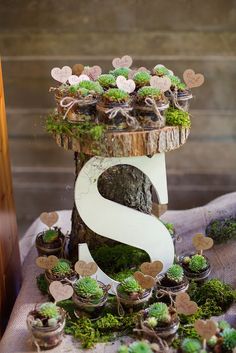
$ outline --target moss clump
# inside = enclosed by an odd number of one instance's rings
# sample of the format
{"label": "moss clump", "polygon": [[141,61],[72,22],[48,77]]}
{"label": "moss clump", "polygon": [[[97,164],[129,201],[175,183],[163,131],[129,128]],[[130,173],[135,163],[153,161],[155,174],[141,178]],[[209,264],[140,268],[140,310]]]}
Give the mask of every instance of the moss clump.
{"label": "moss clump", "polygon": [[183,353],[199,353],[201,350],[202,346],[200,341],[196,339],[186,338],[183,341],[181,346]]}
{"label": "moss clump", "polygon": [[45,318],[52,319],[50,318],[58,319],[60,316],[59,308],[56,305],[56,304],[49,302],[45,303],[44,303],[39,307],[38,311],[41,316]]}
{"label": "moss clump", "polygon": [[165,113],[166,120],[166,124],[170,126],[178,126],[187,127],[191,127],[191,122],[188,111],[187,113],[181,110],[170,107],[167,110]]}
{"label": "moss clump", "polygon": [[169,74],[169,70],[164,66],[162,66],[156,65],[153,70],[154,73],[158,76],[170,75]]}
{"label": "moss clump", "polygon": [[103,296],[104,294],[102,288],[100,287],[98,282],[94,279],[90,277],[84,277],[81,279],[77,280],[75,284],[74,285],[74,289],[77,295],[84,298],[92,300],[100,300]]}
{"label": "moss clump", "polygon": [[231,352],[236,346],[236,330],[233,328],[225,328],[221,334],[221,335],[223,338],[223,347],[227,352]]}
{"label": "moss clump", "polygon": [[166,274],[166,275],[168,279],[177,283],[179,283],[183,280],[184,272],[183,268],[179,265],[177,264],[173,264],[168,270]]}
{"label": "moss clump", "polygon": [[44,232],[42,237],[43,241],[43,242],[48,244],[52,243],[58,239],[59,235],[57,230],[53,229],[49,229]]}
{"label": "moss clump", "polygon": [[111,74],[103,74],[99,76],[98,79],[99,84],[104,88],[108,88],[114,86],[116,86],[116,82],[115,77]]}
{"label": "moss clump", "polygon": [[148,85],[151,78],[151,76],[148,72],[142,71],[135,73],[134,77],[133,78],[133,79],[138,86],[144,86]]}
{"label": "moss clump", "polygon": [[124,293],[130,294],[133,293],[137,293],[141,291],[142,291],[142,289],[138,282],[136,280],[133,276],[130,276],[122,281],[120,285],[119,290],[120,291]]}
{"label": "moss clump", "polygon": [[70,261],[69,261],[65,259],[59,259],[58,263],[51,269],[53,270],[51,270],[54,275],[63,276],[69,275],[71,273],[72,269],[71,270],[71,265]]}
{"label": "moss clump", "polygon": [[160,302],[156,303],[155,303],[148,307],[148,317],[151,318],[155,318],[157,321],[157,325],[159,324],[166,323],[170,322],[171,318],[169,312],[168,307],[165,303]]}
{"label": "moss clump", "polygon": [[156,100],[161,99],[163,95],[160,89],[149,86],[145,86],[141,88],[140,88],[137,93],[138,98],[143,99],[147,98],[148,97],[154,98]]}
{"label": "moss clump", "polygon": [[40,290],[42,294],[47,294],[48,292],[48,288],[49,286],[44,273],[41,274],[36,277],[36,281],[38,289]]}
{"label": "moss clump", "polygon": [[110,71],[109,73],[113,75],[116,79],[119,76],[124,76],[127,80],[128,78],[129,73],[131,70],[129,68],[125,67],[121,67]]}
{"label": "moss clump", "polygon": [[188,265],[190,270],[194,272],[200,272],[207,268],[208,264],[206,259],[203,255],[199,255],[197,254],[193,256],[192,256],[190,260]]}
{"label": "moss clump", "polygon": [[136,269],[128,269],[121,271],[117,273],[109,273],[109,276],[115,280],[119,282],[121,282],[127,278],[128,277],[132,276],[134,274],[135,270]]}
{"label": "moss clump", "polygon": [[120,89],[116,88],[111,88],[103,94],[103,98],[111,102],[117,102],[122,103],[127,102],[129,98],[129,94],[126,92]]}
{"label": "moss clump", "polygon": [[236,239],[236,218],[223,218],[225,219],[220,219],[212,220],[209,224],[206,229],[206,235],[214,240],[215,243],[224,243],[230,240],[235,239]]}
{"label": "moss clump", "polygon": [[170,223],[169,223],[162,221],[162,222],[168,230],[171,236],[173,237],[175,233],[174,224]]}

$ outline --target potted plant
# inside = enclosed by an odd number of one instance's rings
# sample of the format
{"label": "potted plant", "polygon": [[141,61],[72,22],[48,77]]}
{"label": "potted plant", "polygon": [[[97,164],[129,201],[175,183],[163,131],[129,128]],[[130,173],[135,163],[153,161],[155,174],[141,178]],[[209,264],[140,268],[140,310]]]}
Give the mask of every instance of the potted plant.
{"label": "potted plant", "polygon": [[148,86],[151,78],[151,76],[148,72],[144,71],[139,71],[134,74],[133,79],[135,83],[137,88],[143,87],[144,86]]}
{"label": "potted plant", "polygon": [[65,311],[52,302],[48,302],[36,306],[34,310],[30,311],[27,317],[27,325],[32,337],[32,340],[35,345],[43,349],[50,349],[60,344],[62,340],[63,336],[63,331],[65,324]]}
{"label": "potted plant", "polygon": [[130,68],[126,67],[120,67],[116,68],[114,70],[110,70],[110,72],[109,73],[113,75],[116,79],[119,76],[124,76],[127,80],[128,78],[128,76],[131,70]]}
{"label": "potted plant", "polygon": [[144,289],[133,276],[129,276],[120,283],[117,287],[117,298],[119,302],[128,312],[137,311],[141,309],[148,304],[148,302],[152,295],[152,289]]}
{"label": "potted plant", "polygon": [[50,228],[44,231],[39,233],[36,237],[36,239],[35,244],[38,252],[38,256],[47,255],[45,256],[54,255],[59,257],[63,255],[65,243],[65,236],[58,227],[53,227],[55,228]]}
{"label": "potted plant", "polygon": [[109,130],[122,130],[131,129],[135,128],[136,124],[136,119],[132,115],[133,108],[131,104],[131,99],[130,94],[118,88],[111,88],[104,92],[101,96],[101,98],[97,105],[97,109],[99,122],[107,125]]}
{"label": "potted plant", "polygon": [[142,86],[137,92],[135,103],[135,115],[140,126],[145,129],[160,128],[165,126],[165,120],[164,111],[168,108],[169,104],[167,99],[161,90],[157,88],[149,86]]}
{"label": "potted plant", "polygon": [[184,353],[198,353],[202,352],[202,346],[201,342],[197,339],[193,338],[186,338],[182,341],[181,346],[181,352]]}
{"label": "potted plant", "polygon": [[59,259],[57,264],[51,269],[47,269],[45,272],[45,277],[48,283],[49,284],[54,281],[59,281],[63,283],[72,282],[72,283],[77,279],[77,275],[75,271],[73,270],[71,262],[67,260],[62,258],[63,259]]}
{"label": "potted plant", "polygon": [[115,75],[109,74],[103,74],[99,76],[97,80],[101,86],[102,86],[104,90],[108,90],[107,89],[116,87],[116,80],[114,76]]}
{"label": "potted plant", "polygon": [[179,325],[179,319],[175,309],[171,306],[168,307],[166,303],[160,302],[151,304],[146,310],[144,310],[141,316],[138,326],[140,330],[137,331],[143,332],[144,337],[150,339],[155,339],[157,336],[164,339],[169,343],[172,341],[178,329]]}
{"label": "potted plant", "polygon": [[189,285],[188,281],[185,276],[183,268],[178,264],[174,264],[169,268],[165,274],[160,277],[158,282],[157,283],[157,298],[168,298],[169,295],[177,295],[178,293],[182,293],[186,291],[187,290]]}
{"label": "potted plant", "polygon": [[156,65],[153,69],[153,74],[158,76],[161,77],[166,76],[170,74],[170,71],[163,65],[160,64]]}
{"label": "potted plant", "polygon": [[100,313],[107,301],[108,295],[108,291],[110,288],[110,286],[105,286],[102,282],[98,281],[93,278],[86,276],[76,281],[73,286],[74,292],[72,299],[78,310],[74,313],[78,316],[83,315],[86,313],[93,318],[99,318]]}
{"label": "potted plant", "polygon": [[189,110],[190,102],[190,101],[193,97],[190,89],[181,81],[179,77],[171,74],[166,75],[170,78],[171,82],[171,86],[170,91],[166,91],[166,95],[169,99],[172,106],[182,110],[187,111]]}
{"label": "potted plant", "polygon": [[181,264],[184,270],[184,273],[188,280],[193,280],[198,282],[202,282],[207,279],[211,271],[211,267],[209,261],[205,255],[197,254],[192,254],[190,255],[181,257]]}
{"label": "potted plant", "polygon": [[143,340],[141,341],[136,341],[128,345],[121,345],[118,350],[118,353],[150,353],[159,352],[159,348],[157,351],[157,345],[149,343],[148,341]]}

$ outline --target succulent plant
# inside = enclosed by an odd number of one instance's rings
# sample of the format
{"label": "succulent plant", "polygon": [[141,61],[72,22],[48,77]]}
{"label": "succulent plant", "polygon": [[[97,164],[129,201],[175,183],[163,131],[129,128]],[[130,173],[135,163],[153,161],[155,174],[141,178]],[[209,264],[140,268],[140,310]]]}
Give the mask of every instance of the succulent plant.
{"label": "succulent plant", "polygon": [[70,261],[69,261],[65,259],[59,259],[58,263],[51,269],[53,270],[51,270],[54,275],[63,276],[69,275],[70,274],[72,270],[71,269],[71,265]]}
{"label": "succulent plant", "polygon": [[133,293],[140,292],[142,288],[133,276],[129,276],[121,282],[120,286],[120,290],[123,292],[128,293]]}
{"label": "succulent plant", "polygon": [[48,319],[47,323],[48,321],[48,326],[51,327],[56,327],[58,323],[58,320],[55,318],[52,318]]}
{"label": "succulent plant", "polygon": [[82,81],[78,84],[78,88],[84,88],[90,91],[90,92],[94,92],[100,94],[102,94],[103,93],[103,89],[99,83],[100,82],[88,81]]}
{"label": "succulent plant", "polygon": [[144,99],[148,97],[154,98],[155,99],[159,99],[163,97],[163,95],[160,89],[149,86],[144,86],[138,90],[137,94],[139,98]]}
{"label": "succulent plant", "polygon": [[221,334],[221,335],[223,338],[223,348],[224,348],[228,351],[229,351],[233,350],[236,346],[236,329],[232,328],[225,328]]}
{"label": "succulent plant", "polygon": [[149,317],[146,321],[147,325],[152,328],[155,328],[157,326],[158,322],[156,318],[154,317]]}
{"label": "succulent plant", "polygon": [[106,91],[103,95],[103,98],[107,99],[109,101],[114,102],[118,102],[122,103],[126,102],[129,98],[129,94],[126,92],[120,89],[116,88],[110,88],[110,89]]}
{"label": "succulent plant", "polygon": [[183,353],[198,353],[201,351],[202,345],[201,347],[201,342],[199,340],[190,338],[185,338],[182,343],[181,346]]}
{"label": "succulent plant", "polygon": [[69,92],[75,94],[77,94],[81,96],[87,96],[90,92],[87,88],[83,88],[83,87],[80,88],[78,84],[74,85],[73,85],[69,87]]}
{"label": "succulent plant", "polygon": [[59,307],[57,307],[55,303],[50,302],[46,302],[46,303],[41,304],[38,310],[39,313],[42,317],[50,319],[58,319],[60,316]]}
{"label": "succulent plant", "polygon": [[48,244],[52,243],[56,240],[58,239],[59,235],[58,231],[55,229],[49,229],[45,231],[42,237],[43,241],[43,242]]}
{"label": "succulent plant", "polygon": [[111,74],[103,74],[99,76],[98,79],[99,84],[104,88],[108,88],[112,86],[115,86],[116,85],[116,81],[114,76]]}
{"label": "succulent plant", "polygon": [[214,347],[217,343],[218,339],[217,336],[213,335],[207,342],[207,345],[210,347]]}
{"label": "succulent plant", "polygon": [[156,65],[153,70],[153,71],[156,75],[161,76],[167,75],[169,74],[169,70],[164,66]]}
{"label": "succulent plant", "polygon": [[172,107],[169,107],[165,113],[166,120],[166,124],[172,126],[176,126],[189,127],[191,126],[191,122],[188,111],[187,113],[179,109],[176,109]]}
{"label": "succulent plant", "polygon": [[90,277],[82,277],[84,278],[80,279],[75,282],[74,289],[77,295],[82,297],[85,298],[93,300],[98,300],[102,298],[104,294],[102,288],[100,287],[98,282],[94,279]]}
{"label": "succulent plant", "polygon": [[189,269],[194,272],[199,272],[207,268],[208,264],[206,259],[203,255],[199,255],[197,254],[192,256],[188,266],[189,266]]}
{"label": "succulent plant", "polygon": [[183,268],[179,265],[177,264],[173,264],[168,270],[166,274],[167,278],[170,280],[178,283],[182,281],[183,280],[184,272]]}
{"label": "succulent plant", "polygon": [[155,303],[149,306],[148,311],[148,317],[154,317],[157,321],[158,324],[162,323],[166,323],[170,322],[171,318],[169,312],[168,307],[165,303],[159,302],[157,303]]}
{"label": "succulent plant", "polygon": [[171,86],[174,87],[175,87],[180,90],[184,90],[186,89],[186,85],[182,82],[181,81],[179,77],[174,75],[168,75],[169,79],[170,77],[171,82]]}
{"label": "succulent plant", "polygon": [[128,353],[153,353],[153,351],[150,346],[150,344],[144,341],[139,341],[141,342],[136,341],[138,342],[134,342],[129,346]]}
{"label": "succulent plant", "polygon": [[109,73],[113,75],[116,78],[121,75],[122,76],[123,76],[128,79],[128,75],[130,71],[130,69],[126,67],[121,67],[110,71]]}
{"label": "succulent plant", "polygon": [[135,74],[133,78],[133,79],[138,86],[143,86],[148,85],[151,78],[151,76],[148,72],[142,71],[140,71],[136,73]]}

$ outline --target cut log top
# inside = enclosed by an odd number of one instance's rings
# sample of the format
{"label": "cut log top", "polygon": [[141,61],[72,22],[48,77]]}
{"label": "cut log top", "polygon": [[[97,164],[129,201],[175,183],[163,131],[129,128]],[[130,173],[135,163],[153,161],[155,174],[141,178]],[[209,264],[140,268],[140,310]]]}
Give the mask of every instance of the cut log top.
{"label": "cut log top", "polygon": [[190,128],[185,128],[178,126],[166,126],[166,127],[159,129],[136,131],[114,131],[106,132],[99,142],[88,139],[83,139],[81,140],[65,134],[54,134],[54,137],[58,145],[66,150],[71,150],[75,152],[80,152],[89,155],[96,155],[106,157],[125,157],[149,155],[151,156],[157,153],[168,152],[176,149],[183,145],[186,142],[190,132]]}

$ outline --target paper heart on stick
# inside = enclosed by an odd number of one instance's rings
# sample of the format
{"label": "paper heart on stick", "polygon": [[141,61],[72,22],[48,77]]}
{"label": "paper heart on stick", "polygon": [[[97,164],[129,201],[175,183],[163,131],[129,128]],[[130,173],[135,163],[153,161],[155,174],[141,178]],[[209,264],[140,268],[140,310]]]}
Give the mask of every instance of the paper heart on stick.
{"label": "paper heart on stick", "polygon": [[61,282],[57,281],[53,281],[49,286],[49,290],[56,302],[68,299],[72,297],[73,293],[73,288],[69,285],[63,285]]}
{"label": "paper heart on stick", "polygon": [[194,70],[190,69],[188,69],[184,71],[183,76],[184,82],[186,83],[187,87],[192,88],[201,86],[204,82],[204,75],[200,74],[201,73],[195,74]]}
{"label": "paper heart on stick", "polygon": [[155,284],[155,280],[152,276],[146,275],[145,275],[141,272],[140,271],[136,271],[133,276],[140,285],[141,287],[145,289],[149,289],[153,288]]}
{"label": "paper heart on stick", "polygon": [[133,80],[129,79],[128,80],[123,76],[118,76],[116,80],[117,87],[122,90],[128,93],[132,93],[134,91],[136,86],[135,87],[135,82]]}
{"label": "paper heart on stick", "polygon": [[171,85],[171,81],[169,77],[165,76],[161,77],[157,76],[152,76],[150,80],[150,84],[152,87],[160,89],[163,93],[164,92],[170,89]]}
{"label": "paper heart on stick", "polygon": [[61,68],[63,69],[57,68],[59,67],[54,67],[51,71],[51,76],[57,81],[62,83],[66,83],[66,82],[71,74],[72,74],[72,70],[69,66],[65,66]]}
{"label": "paper heart on stick", "polygon": [[205,320],[207,321],[201,320],[196,320],[194,324],[194,327],[197,332],[202,338],[207,340],[211,338],[216,333],[217,329],[217,324],[212,320]]}
{"label": "paper heart on stick", "polygon": [[82,73],[84,69],[84,65],[80,64],[75,64],[72,68],[72,73],[75,75],[80,76]]}
{"label": "paper heart on stick", "polygon": [[191,315],[195,314],[198,309],[198,305],[193,301],[191,301],[189,295],[186,293],[180,293],[178,294],[177,294],[175,302],[176,302],[176,309],[179,314],[190,315]]}
{"label": "paper heart on stick", "polygon": [[154,277],[155,277],[161,272],[163,268],[163,264],[162,262],[157,260],[158,261],[150,262],[145,262],[141,264],[140,269],[141,270],[143,274],[148,275]]}
{"label": "paper heart on stick", "polygon": [[131,57],[127,55],[126,55],[121,58],[114,58],[112,62],[113,67],[116,68],[125,67],[129,68],[132,64],[133,61]]}
{"label": "paper heart on stick", "polygon": [[214,242],[212,238],[204,236],[206,235],[199,233],[193,237],[192,242],[196,250],[206,250],[211,249],[214,244]]}
{"label": "paper heart on stick", "polygon": [[78,84],[83,81],[90,81],[90,78],[86,75],[83,74],[79,76],[75,75],[71,75],[68,79],[70,85],[73,85]]}
{"label": "paper heart on stick", "polygon": [[102,70],[100,66],[94,65],[96,66],[90,67],[88,67],[84,68],[83,73],[84,74],[88,76],[90,76],[88,77],[95,81],[100,76],[102,72]]}
{"label": "paper heart on stick", "polygon": [[80,260],[76,262],[74,267],[76,272],[80,275],[83,276],[90,276],[96,273],[96,272],[98,268],[97,264],[94,262],[87,263],[84,261]]}
{"label": "paper heart on stick", "polygon": [[59,217],[57,212],[43,212],[42,214],[41,212],[40,218],[41,222],[48,226],[49,228],[57,222]]}
{"label": "paper heart on stick", "polygon": [[36,265],[41,268],[46,270],[47,269],[49,270],[56,266],[59,260],[58,259],[55,255],[51,255],[47,257],[45,256],[41,256],[36,259]]}

